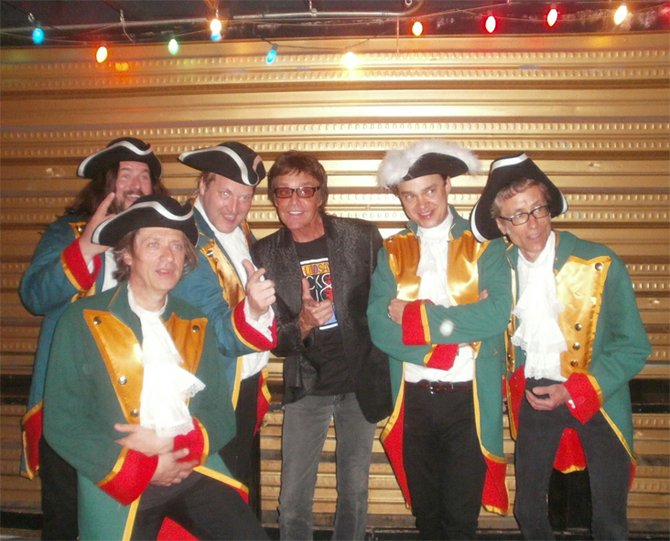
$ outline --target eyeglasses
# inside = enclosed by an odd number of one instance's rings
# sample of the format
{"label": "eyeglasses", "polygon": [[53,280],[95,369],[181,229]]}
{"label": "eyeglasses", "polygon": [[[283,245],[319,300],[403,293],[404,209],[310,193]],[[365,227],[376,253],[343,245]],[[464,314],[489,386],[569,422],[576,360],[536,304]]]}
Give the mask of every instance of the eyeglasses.
{"label": "eyeglasses", "polygon": [[519,226],[527,223],[531,215],[538,220],[546,217],[550,215],[550,209],[549,205],[543,205],[537,207],[533,209],[528,212],[520,212],[510,217],[499,216],[502,219],[511,222],[515,226]]}
{"label": "eyeglasses", "polygon": [[287,199],[292,197],[295,192],[299,198],[310,198],[314,196],[316,192],[320,189],[320,186],[302,186],[297,188],[283,187],[274,188],[273,192],[275,197],[281,199]]}

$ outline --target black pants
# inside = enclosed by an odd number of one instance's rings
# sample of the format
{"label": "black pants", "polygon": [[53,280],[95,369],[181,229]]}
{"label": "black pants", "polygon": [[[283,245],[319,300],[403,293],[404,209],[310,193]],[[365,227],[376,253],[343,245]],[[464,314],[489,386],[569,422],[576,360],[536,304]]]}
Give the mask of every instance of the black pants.
{"label": "black pants", "polygon": [[477,437],[474,415],[472,388],[460,388],[445,392],[434,393],[413,384],[405,383],[404,450],[404,461],[416,524],[422,539],[475,539],[485,475],[485,464]]}
{"label": "black pants", "polygon": [[260,472],[260,445],[259,436],[254,434],[257,418],[257,408],[258,388],[261,372],[241,381],[236,413],[236,435],[220,452],[221,456],[234,478],[246,485],[249,490],[249,505],[256,514],[260,517],[260,496],[259,492]]}
{"label": "black pants", "polygon": [[[627,539],[627,500],[630,469],[630,457],[612,429],[599,411],[584,425],[574,418],[565,405],[550,411],[539,411],[532,408],[524,397],[520,408],[518,436],[515,455],[516,485],[515,515],[525,539],[550,540],[554,538],[548,515],[548,490],[556,451],[565,428],[573,428],[577,431],[585,453],[587,462],[592,505],[592,535],[594,539],[611,540]],[[547,380],[536,380],[528,379],[526,388],[557,383]]]}
{"label": "black pants", "polygon": [[182,526],[199,540],[268,540],[267,535],[251,510],[233,488],[209,477],[195,472],[191,474],[201,477],[193,486],[176,494],[174,498],[169,498],[163,503],[145,509],[140,502],[131,538],[135,541],[140,540],[155,540],[165,518],[170,518]]}
{"label": "black pants", "polygon": [[39,441],[40,463],[39,473],[41,484],[42,527],[42,540],[76,540],[78,536],[78,504],[77,475],[76,470],[60,457],[46,441],[43,436]]}

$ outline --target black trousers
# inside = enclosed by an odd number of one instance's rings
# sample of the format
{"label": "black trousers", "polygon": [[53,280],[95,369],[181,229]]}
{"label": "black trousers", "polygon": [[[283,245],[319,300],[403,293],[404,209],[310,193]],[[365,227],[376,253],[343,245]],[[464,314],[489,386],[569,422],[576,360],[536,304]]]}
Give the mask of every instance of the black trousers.
{"label": "black trousers", "polygon": [[474,413],[472,388],[459,388],[449,391],[436,393],[413,384],[405,383],[404,440],[403,444],[405,467],[412,503],[412,510],[421,539],[475,539],[485,475],[485,464],[477,436]]}
{"label": "black trousers", "polygon": [[225,445],[219,452],[234,478],[245,484],[249,490],[249,505],[260,518],[260,470],[260,443],[259,436],[254,434],[257,418],[258,385],[261,376],[260,372],[241,381],[236,413],[236,436]]}
{"label": "black trousers", "polygon": [[[627,539],[627,500],[630,469],[630,457],[614,432],[600,412],[583,425],[573,417],[565,405],[550,411],[539,411],[532,408],[525,397],[520,407],[518,435],[515,454],[516,486],[515,515],[525,539],[550,540],[555,538],[548,517],[548,490],[555,456],[564,428],[572,428],[577,431],[585,453],[587,462],[592,505],[592,519],[591,532],[594,539],[611,540]],[[529,380],[525,383],[527,389],[540,385],[557,383],[549,380]]]}
{"label": "black trousers", "polygon": [[233,488],[204,475],[194,472],[200,479],[189,489],[179,492],[173,497],[160,504],[145,508],[140,504],[136,517],[131,540],[155,540],[165,518],[170,518],[179,524],[201,541],[210,540],[268,540],[267,535],[251,510]]}
{"label": "black trousers", "polygon": [[46,441],[43,436],[39,441],[40,463],[39,473],[41,484],[42,529],[42,540],[76,540],[78,536],[78,490],[76,470],[60,457]]}

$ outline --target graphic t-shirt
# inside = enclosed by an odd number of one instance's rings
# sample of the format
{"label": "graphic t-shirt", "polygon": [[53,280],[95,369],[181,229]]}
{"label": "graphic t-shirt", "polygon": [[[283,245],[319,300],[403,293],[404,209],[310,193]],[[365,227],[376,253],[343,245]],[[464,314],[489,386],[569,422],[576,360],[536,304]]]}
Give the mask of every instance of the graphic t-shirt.
{"label": "graphic t-shirt", "polygon": [[[329,260],[327,256],[313,259],[303,260],[300,262],[303,275],[306,277],[310,285],[310,291],[312,298],[320,302],[327,300],[333,301],[332,285]],[[337,321],[334,310],[333,315],[328,322],[318,328],[320,330],[326,330],[337,326]]]}
{"label": "graphic t-shirt", "polygon": [[300,262],[302,272],[309,282],[311,295],[314,300],[321,302],[327,300],[333,301],[333,317],[314,332],[314,341],[310,346],[307,356],[318,373],[317,382],[312,394],[319,395],[341,394],[354,391],[352,372],[345,357],[341,336],[334,310],[337,302],[333,295],[330,266],[325,235],[318,239],[304,243],[295,243]]}

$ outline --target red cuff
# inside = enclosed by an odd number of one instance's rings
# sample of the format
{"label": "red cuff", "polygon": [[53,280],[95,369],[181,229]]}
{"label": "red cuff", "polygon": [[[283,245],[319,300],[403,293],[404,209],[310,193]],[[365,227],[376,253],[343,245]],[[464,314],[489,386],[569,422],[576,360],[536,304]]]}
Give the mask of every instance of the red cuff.
{"label": "red cuff", "polygon": [[237,336],[247,346],[258,351],[264,351],[272,349],[277,345],[276,321],[275,317],[270,328],[272,340],[268,340],[265,336],[247,322],[244,313],[244,305],[246,299],[241,300],[233,311],[233,326]]}
{"label": "red cuff", "polygon": [[564,384],[572,399],[567,404],[568,409],[573,416],[583,424],[589,421],[594,414],[598,412],[601,406],[600,393],[596,385],[587,374],[579,373],[573,373]]}
{"label": "red cuff", "polygon": [[193,419],[195,428],[191,431],[184,435],[179,435],[174,438],[173,450],[179,450],[185,448],[189,449],[189,454],[179,460],[180,462],[197,461],[198,465],[202,465],[206,461],[208,449],[206,432],[202,424],[195,418]]}
{"label": "red cuff", "polygon": [[98,486],[123,505],[128,505],[138,498],[144,492],[155,472],[158,462],[158,456],[149,456],[136,451],[124,449],[114,469],[107,477],[100,482]]}
{"label": "red cuff", "polygon": [[445,371],[452,368],[458,352],[458,344],[441,344],[434,347],[425,365],[426,367],[440,369]]}
{"label": "red cuff", "polygon": [[429,301],[417,300],[409,303],[404,307],[402,318],[402,329],[403,343],[406,345],[426,345],[431,343],[430,338],[430,332],[426,320],[424,307],[424,303]]}
{"label": "red cuff", "polygon": [[64,249],[62,256],[62,261],[65,272],[76,288],[81,291],[86,291],[92,287],[99,272],[101,267],[101,260],[100,256],[95,256],[93,260],[94,266],[93,273],[89,272],[88,266],[81,252],[78,238]]}

